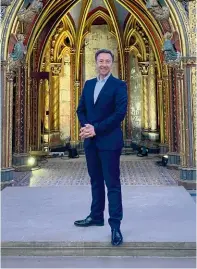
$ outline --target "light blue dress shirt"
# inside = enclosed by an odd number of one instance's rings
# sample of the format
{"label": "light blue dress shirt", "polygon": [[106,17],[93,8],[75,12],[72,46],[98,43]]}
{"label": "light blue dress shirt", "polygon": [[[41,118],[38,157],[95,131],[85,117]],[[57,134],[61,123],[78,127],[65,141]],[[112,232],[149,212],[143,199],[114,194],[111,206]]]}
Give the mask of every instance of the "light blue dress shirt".
{"label": "light blue dress shirt", "polygon": [[111,74],[110,72],[104,79],[100,79],[98,75],[96,85],[94,91],[94,103],[95,103],[97,99],[100,92],[105,84],[107,80]]}

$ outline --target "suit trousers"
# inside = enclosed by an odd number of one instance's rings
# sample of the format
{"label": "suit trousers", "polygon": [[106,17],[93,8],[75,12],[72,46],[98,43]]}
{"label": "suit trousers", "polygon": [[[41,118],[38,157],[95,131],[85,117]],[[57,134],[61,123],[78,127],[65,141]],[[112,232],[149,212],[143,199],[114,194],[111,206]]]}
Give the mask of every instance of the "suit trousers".
{"label": "suit trousers", "polygon": [[107,150],[103,151],[98,149],[96,145],[85,149],[85,153],[86,157],[88,171],[91,181],[92,200],[90,216],[96,220],[104,220],[105,198],[105,183],[107,188],[108,203],[109,209],[109,217],[108,221],[111,228],[120,228],[120,224],[123,216],[122,201],[121,187],[120,178],[120,161],[121,149],[117,150]]}

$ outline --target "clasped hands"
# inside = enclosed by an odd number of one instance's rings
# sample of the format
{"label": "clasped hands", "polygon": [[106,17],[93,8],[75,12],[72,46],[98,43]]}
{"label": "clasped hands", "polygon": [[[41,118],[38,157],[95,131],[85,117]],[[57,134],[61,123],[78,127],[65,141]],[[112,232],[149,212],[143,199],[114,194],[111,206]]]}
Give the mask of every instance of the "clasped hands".
{"label": "clasped hands", "polygon": [[80,137],[83,139],[93,137],[96,135],[94,128],[94,126],[90,124],[85,124],[85,127],[82,127],[80,130]]}

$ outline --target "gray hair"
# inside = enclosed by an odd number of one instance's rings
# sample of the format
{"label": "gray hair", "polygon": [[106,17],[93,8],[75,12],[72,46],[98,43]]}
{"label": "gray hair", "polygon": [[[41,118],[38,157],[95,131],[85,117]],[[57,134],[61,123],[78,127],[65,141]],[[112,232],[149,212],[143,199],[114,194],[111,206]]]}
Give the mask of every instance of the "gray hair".
{"label": "gray hair", "polygon": [[98,50],[95,54],[95,59],[97,62],[97,58],[99,54],[104,53],[110,54],[112,58],[113,63],[114,61],[114,55],[110,50],[106,49],[102,49]]}

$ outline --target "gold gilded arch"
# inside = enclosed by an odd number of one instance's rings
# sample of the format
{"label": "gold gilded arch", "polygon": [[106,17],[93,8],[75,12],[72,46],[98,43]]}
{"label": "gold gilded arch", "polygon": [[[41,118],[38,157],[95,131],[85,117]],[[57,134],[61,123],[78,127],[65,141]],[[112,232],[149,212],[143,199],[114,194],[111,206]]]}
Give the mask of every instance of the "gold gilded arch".
{"label": "gold gilded arch", "polygon": [[135,26],[136,20],[130,13],[130,16],[126,24],[123,37],[125,41],[126,39],[126,38],[130,30],[130,27],[132,29],[136,28],[133,26]]}
{"label": "gold gilded arch", "polygon": [[143,58],[142,53],[141,55],[139,51],[135,46],[131,46],[129,50],[129,52],[134,54],[134,55],[142,60],[143,60]]}
{"label": "gold gilded arch", "polygon": [[112,32],[113,30],[113,26],[112,21],[109,15],[108,15],[104,12],[102,10],[98,10],[90,16],[87,20],[85,25],[85,29],[89,30],[87,31],[90,32],[90,28],[93,23],[98,17],[102,17],[105,20],[109,27],[109,31]]}
{"label": "gold gilded arch", "polygon": [[[65,2],[63,2],[60,6],[56,7],[57,4],[61,2],[62,1],[52,0],[48,6],[47,4],[47,6],[40,15],[39,18],[40,18],[38,22],[36,23],[35,24],[32,30],[31,38],[30,39],[28,44],[28,48],[26,60],[27,60],[27,62],[30,57],[33,47],[34,43],[36,42],[37,38],[40,34],[48,22],[54,15],[58,11],[63,7],[66,6],[64,10],[60,16],[57,19],[55,24],[57,24],[63,16],[64,15],[68,13],[70,9],[74,7],[80,0],[69,0]],[[50,8],[50,7],[53,7],[53,13]]]}
{"label": "gold gilded arch", "polygon": [[[81,0],[68,0],[59,5],[61,3],[61,0],[50,0],[42,11],[38,19],[37,23],[33,26],[32,31],[31,37],[28,43],[28,48],[27,55],[26,59],[28,60],[31,54],[33,47],[33,45],[43,28],[48,22],[51,18],[60,8],[65,7],[64,12],[64,14],[68,12],[73,7]],[[178,28],[181,40],[182,46],[182,52],[183,56],[186,56],[185,41],[185,37],[181,25],[179,16],[177,16],[177,12],[174,6],[176,3],[175,4],[170,1],[172,0],[166,0],[167,5],[170,7],[170,13],[172,17],[172,22],[174,26],[175,24],[177,29]],[[23,0],[19,0],[16,4],[13,0],[13,5],[17,6],[16,7],[10,20],[9,23],[6,33],[5,38],[6,39],[3,53],[4,57],[4,59],[7,59],[7,52],[9,37],[10,33],[13,28],[13,23],[16,19],[16,15],[23,2]],[[129,5],[131,4],[140,7],[142,14],[144,13],[146,15],[148,12],[146,8],[144,3],[138,2],[131,0],[132,1],[124,0],[116,0],[131,13],[132,13],[132,9]],[[152,30],[157,24],[157,23],[154,18],[150,18],[154,21],[151,24]],[[7,16],[8,18],[9,16],[9,11]],[[149,19],[151,15],[149,14]],[[11,6],[9,10],[11,10]],[[58,4],[59,6],[57,7]],[[3,24],[2,27],[3,29]]]}
{"label": "gold gilded arch", "polygon": [[[150,40],[151,45],[153,48],[154,53],[156,56],[156,60],[158,64],[158,68],[160,65],[159,63],[160,61],[159,53],[158,51],[162,46],[162,40],[156,31],[154,30],[156,25],[157,27],[157,23],[154,18],[152,23],[152,21],[148,18],[147,19],[148,23],[151,28],[152,33],[155,33],[155,35],[160,44],[158,46],[156,50],[155,45],[155,43],[153,38],[149,29],[147,31],[146,29],[146,25],[142,20],[139,15],[143,17],[145,16],[144,13],[148,13],[146,9],[144,9],[144,12],[141,10],[143,6],[140,5],[141,9],[138,9],[136,3],[137,2],[133,3],[133,1],[121,0],[117,0],[121,5],[127,9],[130,13],[134,15],[135,19],[143,26],[143,28]],[[48,16],[46,21],[41,25],[39,26],[41,27],[38,31],[37,36],[40,33],[44,26],[52,15],[63,6],[65,6],[64,2],[62,5],[57,8],[57,10],[52,13]],[[68,12],[74,4],[75,6],[79,1],[80,0],[75,0],[72,6],[69,1],[69,5],[65,8],[65,10],[64,14]],[[76,49],[76,70],[79,70],[77,66],[78,66],[79,62],[78,60],[80,56],[80,50]],[[161,68],[159,68],[158,69],[159,73],[159,78],[161,75]],[[30,42],[29,46],[30,46],[30,50],[28,51],[31,51],[31,45],[30,44],[33,42],[31,38]],[[77,80],[79,76],[76,72],[76,80]],[[89,5],[90,7],[91,2],[92,1],[88,0]],[[136,9],[138,10],[139,14],[137,12],[136,14]],[[34,37],[35,32],[34,30],[33,35]],[[81,33],[77,35],[80,37]],[[112,13],[112,11],[110,8],[110,12]],[[81,25],[80,23],[81,27],[82,29],[82,23]],[[81,38],[80,42],[81,40],[82,42],[82,36]],[[85,11],[88,12],[88,9]],[[81,45],[81,42],[78,43]],[[84,7],[83,10],[85,10]],[[80,46],[77,47],[80,48]]]}
{"label": "gold gilded arch", "polygon": [[61,53],[60,50],[61,44],[65,41],[63,40],[67,37],[70,39],[71,43],[71,47],[75,46],[74,45],[74,40],[71,34],[68,30],[66,30],[62,32],[58,38],[55,44],[54,51],[54,61],[56,62],[60,59],[62,58],[60,57],[59,57]]}
{"label": "gold gilded arch", "polygon": [[82,45],[87,34],[92,30],[90,29],[93,23],[98,17],[102,17],[106,22],[109,28],[109,32],[114,36],[116,37],[116,35],[114,31],[112,22],[110,16],[106,14],[106,13],[101,10],[98,10],[90,16],[87,20],[85,26],[85,31],[82,38]]}
{"label": "gold gilded arch", "polygon": [[[129,46],[130,39],[133,35],[136,39],[137,40],[141,41],[138,43],[139,47],[140,45],[141,53],[139,53],[141,58],[142,58],[142,60],[146,61],[147,57],[146,48],[143,38],[140,35],[135,29],[131,29],[127,36],[125,43],[128,48]],[[131,46],[134,47],[134,46],[135,45]],[[137,43],[137,41],[135,42]]]}
{"label": "gold gilded arch", "polygon": [[[145,16],[146,13],[147,15],[147,10],[143,10],[145,14],[144,15],[141,10],[144,7],[140,4],[132,1],[124,0],[117,0],[122,6],[132,13],[132,14],[135,18],[141,25],[149,40],[155,56],[156,57],[156,61],[158,68],[158,77],[160,78],[162,73],[161,60],[161,49],[163,44],[162,35],[161,29],[159,29],[158,28],[158,24],[154,18],[153,18],[151,22],[150,17],[148,14],[146,18]],[[154,37],[156,38],[158,43],[157,47],[155,46],[156,44]],[[160,32],[158,34],[157,28]],[[139,5],[142,8],[138,8]],[[154,31],[152,30],[155,28],[156,28]],[[154,24],[154,28],[153,27],[153,22]],[[141,19],[144,18],[144,20]]]}
{"label": "gold gilded arch", "polygon": [[103,0],[105,4],[112,19],[113,25],[114,25],[114,29],[116,34],[116,37],[118,42],[120,58],[121,72],[121,77],[124,81],[125,77],[125,64],[124,55],[123,42],[123,38],[120,31],[119,26],[117,22],[118,21],[114,11],[114,7],[112,1],[108,0]]}
{"label": "gold gilded arch", "polygon": [[58,60],[61,60],[64,55],[66,54],[70,54],[70,47],[64,47],[60,53]]}
{"label": "gold gilded arch", "polygon": [[69,16],[67,15],[63,16],[62,21],[66,30],[67,27],[67,25],[70,30],[71,36],[72,34],[72,39],[75,40],[76,40],[76,33],[73,23],[69,17]]}
{"label": "gold gilded arch", "polygon": [[[93,0],[88,0],[86,1],[87,2],[83,1],[83,5],[81,9],[81,17],[79,23],[79,28],[77,36],[76,56],[76,60],[75,71],[76,81],[79,81],[79,71],[80,57],[80,53],[82,42],[83,33],[86,20],[88,14],[92,1]],[[78,101],[78,98],[77,99]]]}

